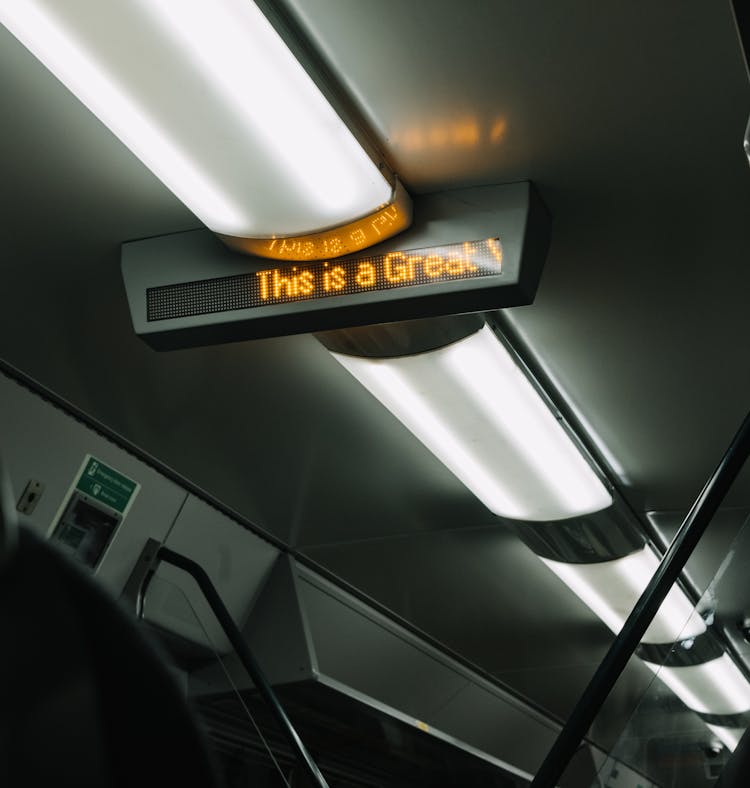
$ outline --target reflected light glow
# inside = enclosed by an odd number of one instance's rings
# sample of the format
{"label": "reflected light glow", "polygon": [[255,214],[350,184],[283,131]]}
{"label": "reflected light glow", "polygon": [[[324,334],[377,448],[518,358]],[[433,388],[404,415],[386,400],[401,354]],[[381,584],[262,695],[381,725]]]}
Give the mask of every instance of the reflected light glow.
{"label": "reflected light glow", "polygon": [[601,510],[612,504],[611,496],[557,420],[487,325],[459,342],[425,353],[394,358],[363,358],[334,353],[335,357],[494,513],[514,519],[544,521],[556,520]]}
{"label": "reflected light glow", "polygon": [[489,139],[492,144],[497,144],[503,141],[507,130],[507,122],[504,118],[500,117],[493,123],[489,133]]}
{"label": "reflected light glow", "polygon": [[[475,119],[469,118],[463,120],[437,123],[427,127],[413,127],[393,134],[392,139],[394,144],[412,152],[431,151],[448,148],[464,149],[477,147],[481,143],[483,135],[479,125]],[[493,142],[498,141],[491,137]]]}

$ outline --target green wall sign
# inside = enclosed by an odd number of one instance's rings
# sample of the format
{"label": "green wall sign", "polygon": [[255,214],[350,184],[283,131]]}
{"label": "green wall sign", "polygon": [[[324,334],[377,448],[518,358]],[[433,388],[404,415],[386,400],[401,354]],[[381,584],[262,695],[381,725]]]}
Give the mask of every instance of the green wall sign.
{"label": "green wall sign", "polygon": [[140,486],[138,484],[99,460],[89,455],[86,459],[84,467],[76,483],[76,489],[88,496],[123,514]]}

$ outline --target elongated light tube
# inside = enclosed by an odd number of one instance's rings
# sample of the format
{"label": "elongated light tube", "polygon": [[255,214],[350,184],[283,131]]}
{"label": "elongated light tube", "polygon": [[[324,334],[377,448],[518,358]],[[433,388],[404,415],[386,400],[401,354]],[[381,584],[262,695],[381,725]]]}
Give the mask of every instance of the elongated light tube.
{"label": "elongated light tube", "polygon": [[[583,564],[566,563],[540,558],[613,632],[617,634],[656,570],[659,560],[651,548],[645,545],[641,550],[615,560]],[[673,585],[643,637],[643,642],[662,644],[696,637],[706,631],[705,623],[681,588]]]}
{"label": "elongated light tube", "polygon": [[335,357],[495,514],[520,520],[551,521],[601,510],[612,504],[611,496],[535,390],[487,325],[472,335],[444,347],[417,355],[392,358],[366,358],[333,353]]}
{"label": "elongated light tube", "polygon": [[390,201],[394,189],[256,5],[250,0],[120,0],[111,3],[94,0],[4,0],[0,5],[0,21],[160,178],[211,230],[228,236],[257,238],[300,235],[342,225],[378,210]]}
{"label": "elongated light tube", "polygon": [[733,752],[736,748],[746,729],[741,728],[720,726],[712,724],[707,724],[707,726],[727,748],[728,750]]}
{"label": "elongated light tube", "polygon": [[647,662],[650,668],[658,673],[659,678],[690,708],[700,713],[719,715],[730,715],[739,714],[750,710],[750,685],[727,653],[715,659],[696,665],[681,667],[662,667]]}
{"label": "elongated light tube", "polygon": [[[729,750],[734,750],[744,729],[716,723],[723,716],[730,720],[750,712],[750,684],[728,654],[724,654],[701,663],[678,666],[665,666],[646,660],[642,660],[674,694],[689,708],[701,715],[707,716],[706,725]],[[619,633],[626,619],[658,567],[659,559],[648,545],[640,550],[613,560],[584,564],[567,563],[539,557],[615,634]],[[708,631],[706,625],[690,600],[679,586],[672,586],[642,639],[642,643],[666,646],[699,637]]]}
{"label": "elongated light tube", "polygon": [[731,752],[735,749],[746,729],[730,725],[721,725],[716,722],[723,715],[729,720],[744,716],[750,711],[750,684],[727,653],[717,658],[701,664],[682,667],[669,667],[646,663],[669,688],[689,707],[701,715],[709,715],[705,721],[708,727]]}

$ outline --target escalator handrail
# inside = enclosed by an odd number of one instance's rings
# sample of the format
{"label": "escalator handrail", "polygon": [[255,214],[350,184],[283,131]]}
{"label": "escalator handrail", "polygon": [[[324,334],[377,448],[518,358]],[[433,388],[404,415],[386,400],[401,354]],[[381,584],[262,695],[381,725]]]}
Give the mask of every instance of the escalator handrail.
{"label": "escalator handrail", "polygon": [[570,715],[532,782],[532,788],[553,788],[561,777],[608,696],[652,621],[667,594],[679,576],[701,537],[750,454],[750,414],[748,414],[724,455],[690,510],[661,560],[657,569]]}
{"label": "escalator handrail", "polygon": [[[148,556],[147,573],[138,572],[138,565],[132,576],[138,587],[125,595],[139,599],[139,608],[148,583],[153,576],[160,562],[167,563],[184,571],[195,580],[226,636],[262,698],[268,705],[278,724],[313,784],[319,788],[329,788],[325,778],[301,739],[282,706],[279,700],[208,575],[198,563],[164,546],[158,546],[154,554]],[[151,552],[152,539],[143,552]]]}

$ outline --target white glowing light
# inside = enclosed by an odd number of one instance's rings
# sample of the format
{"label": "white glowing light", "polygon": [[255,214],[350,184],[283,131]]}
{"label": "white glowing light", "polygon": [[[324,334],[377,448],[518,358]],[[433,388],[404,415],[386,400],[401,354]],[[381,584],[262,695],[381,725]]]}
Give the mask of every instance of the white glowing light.
{"label": "white glowing light", "polygon": [[730,728],[706,723],[707,726],[727,748],[731,753],[735,750],[745,730],[741,728]]}
{"label": "white glowing light", "polygon": [[[573,564],[541,559],[613,632],[617,634],[657,568],[659,560],[649,546],[620,559],[590,564]],[[663,667],[645,660],[643,661],[673,693],[690,709],[704,714],[729,715],[750,711],[750,684],[727,653],[705,663],[681,667]],[[706,625],[688,598],[678,586],[672,586],[641,642],[655,644],[670,644],[696,637],[706,632]],[[706,724],[726,746],[733,751],[744,730]]]}
{"label": "white glowing light", "polygon": [[[614,560],[587,564],[573,564],[541,559],[613,632],[617,634],[656,570],[659,560],[650,547],[646,546],[642,550]],[[678,586],[673,586],[670,590],[643,638],[644,643],[669,643],[695,637],[706,631],[706,625],[688,598]]]}
{"label": "white glowing light", "polygon": [[698,712],[713,714],[736,714],[750,710],[750,685],[736,665],[726,653],[717,658],[701,664],[682,667],[662,667],[646,663],[671,690],[690,708]]}
{"label": "white glowing light", "polygon": [[442,348],[413,356],[382,359],[333,354],[360,382],[451,470],[491,511],[509,518],[539,521],[554,520],[595,512],[612,505],[612,498],[564,430],[487,325],[471,336]]}
{"label": "white glowing light", "polygon": [[392,188],[258,8],[249,0],[179,0],[121,0],[106,3],[89,0],[4,0],[0,5],[0,21],[212,230],[229,235],[252,237],[303,234],[342,224],[372,212],[390,199]]}

